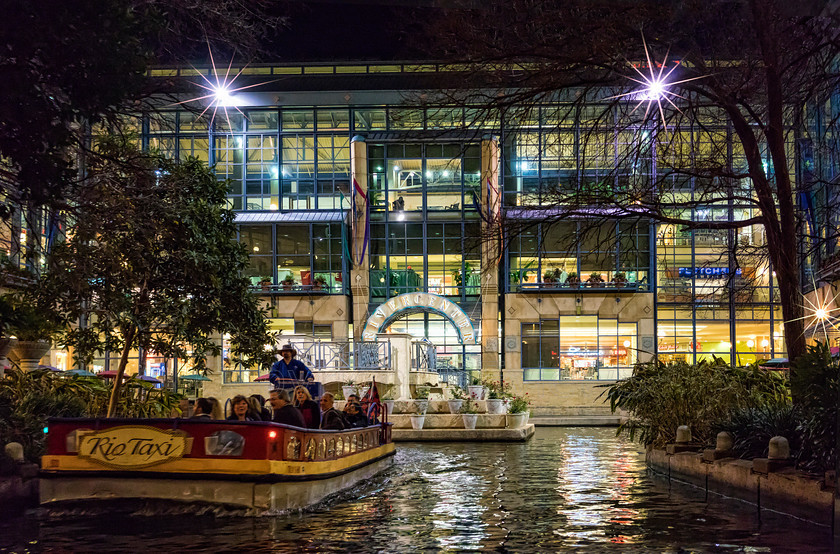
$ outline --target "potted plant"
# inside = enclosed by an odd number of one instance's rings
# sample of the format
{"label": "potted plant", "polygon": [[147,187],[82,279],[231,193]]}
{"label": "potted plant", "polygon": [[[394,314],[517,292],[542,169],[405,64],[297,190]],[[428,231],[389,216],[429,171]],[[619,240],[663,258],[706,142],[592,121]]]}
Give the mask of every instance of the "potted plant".
{"label": "potted plant", "polygon": [[485,382],[487,414],[500,415],[505,413],[504,393],[503,384],[497,381],[491,382]]}
{"label": "potted plant", "polygon": [[348,396],[357,394],[357,390],[353,380],[352,379],[346,381],[342,386],[342,392],[345,400],[350,397]]}
{"label": "potted plant", "polygon": [[264,290],[269,290],[272,284],[272,277],[270,276],[262,276],[259,283],[263,291]]}
{"label": "potted plant", "polygon": [[613,280],[614,286],[619,288],[624,287],[627,282],[626,276],[624,272],[618,272],[614,273]]}
{"label": "potted plant", "polygon": [[414,396],[413,411],[419,414],[425,415],[428,405],[429,387],[417,387]]}
{"label": "potted plant", "polygon": [[467,398],[467,393],[460,387],[456,386],[451,389],[451,393],[453,398],[447,401],[450,414],[459,414],[465,399]]}
{"label": "potted plant", "polygon": [[568,278],[567,279],[566,284],[572,287],[577,287],[580,283],[580,279],[577,273],[573,272],[568,274]]}
{"label": "potted plant", "polygon": [[425,412],[421,412],[423,413],[418,413],[410,414],[410,420],[412,427],[412,429],[417,430],[422,430],[424,425],[425,417]]}
{"label": "potted plant", "polygon": [[313,290],[321,290],[327,287],[327,281],[326,277],[322,274],[317,274],[313,279],[312,284]]}
{"label": "potted plant", "polygon": [[562,276],[562,271],[558,268],[554,268],[546,271],[543,276],[543,280],[544,284],[551,285],[555,285],[559,283]]}
{"label": "potted plant", "polygon": [[460,410],[464,426],[464,429],[475,429],[478,415],[477,404],[471,399],[466,399]]}
{"label": "potted plant", "polygon": [[511,429],[515,429],[523,427],[527,422],[530,414],[528,410],[530,403],[526,393],[526,396],[517,396],[512,399],[509,408],[509,412],[506,416],[506,428]]}
{"label": "potted plant", "polygon": [[590,276],[588,282],[592,288],[603,286],[604,281],[601,273],[597,272],[590,273]]}
{"label": "potted plant", "polygon": [[391,416],[393,413],[395,401],[393,397],[392,387],[387,387],[389,388],[384,389],[381,398],[381,403],[384,407],[388,416]]}
{"label": "potted plant", "polygon": [[[21,368],[25,371],[35,369],[43,356],[49,352],[53,338],[59,331],[61,326],[42,310],[33,304],[27,302],[16,296],[6,295],[3,299],[5,316],[6,336],[9,340],[7,346],[19,362]],[[16,339],[16,344],[11,342]]]}
{"label": "potted plant", "polygon": [[483,399],[484,395],[484,387],[481,383],[480,379],[476,377],[472,377],[470,386],[468,385],[468,396],[474,400],[479,400]]}
{"label": "potted plant", "polygon": [[283,289],[289,291],[297,284],[292,274],[290,272],[281,282]]}

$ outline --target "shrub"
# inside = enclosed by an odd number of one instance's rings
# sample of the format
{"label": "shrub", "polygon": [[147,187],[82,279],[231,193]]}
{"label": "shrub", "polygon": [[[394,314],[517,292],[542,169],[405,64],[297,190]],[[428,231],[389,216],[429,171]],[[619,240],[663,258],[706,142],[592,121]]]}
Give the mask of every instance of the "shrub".
{"label": "shrub", "polygon": [[733,437],[733,449],[738,457],[748,459],[763,457],[767,457],[769,441],[773,436],[782,436],[788,439],[791,450],[792,457],[796,456],[802,445],[798,419],[795,409],[789,404],[781,403],[769,403],[762,406],[754,406],[736,410],[724,421],[712,425],[713,433],[727,430]]}
{"label": "shrub", "polygon": [[517,396],[512,399],[509,406],[509,413],[514,414],[519,413],[523,413],[527,411],[530,404],[530,400],[528,399],[526,393],[526,396]]}
{"label": "shrub", "polygon": [[840,362],[831,355],[829,346],[823,342],[808,347],[806,353],[795,362],[791,380],[791,387],[795,391],[796,407],[799,414],[802,449],[799,453],[798,462],[803,469],[820,472],[834,469],[837,455],[836,447],[839,388],[838,381],[840,374]]}
{"label": "shrub", "polygon": [[637,365],[631,377],[611,385],[604,392],[613,412],[620,409],[630,412],[631,416],[619,429],[618,433],[627,432],[633,440],[638,432],[638,440],[645,445],[661,446],[674,440],[678,425],[688,425],[694,439],[705,444],[712,444],[714,440],[711,426],[714,422],[725,421],[734,411],[773,403],[782,404],[789,402],[790,393],[785,378],[778,374],[761,369],[756,365],[740,368],[732,367],[723,360],[716,357],[713,361],[702,361],[695,365],[684,362],[665,363],[654,361]]}
{"label": "shrub", "polygon": [[[0,444],[19,442],[23,445],[26,458],[37,463],[44,450],[44,428],[49,417],[100,417],[105,415],[110,393],[110,385],[97,377],[65,377],[48,370],[37,370],[29,372],[7,371],[5,379],[0,380]],[[122,387],[118,407],[118,414],[123,417],[168,417],[178,405],[181,396],[165,390],[153,390],[150,384],[132,378]]]}

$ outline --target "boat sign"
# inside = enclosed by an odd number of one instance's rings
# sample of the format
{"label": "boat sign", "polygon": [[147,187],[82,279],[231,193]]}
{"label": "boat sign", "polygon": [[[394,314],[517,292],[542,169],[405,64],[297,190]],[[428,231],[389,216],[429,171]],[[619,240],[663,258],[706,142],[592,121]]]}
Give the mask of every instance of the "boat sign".
{"label": "boat sign", "polygon": [[161,429],[147,426],[120,426],[103,430],[80,433],[78,439],[78,457],[91,460],[113,468],[137,469],[152,466],[183,457],[186,453],[188,438],[187,434],[181,431]]}

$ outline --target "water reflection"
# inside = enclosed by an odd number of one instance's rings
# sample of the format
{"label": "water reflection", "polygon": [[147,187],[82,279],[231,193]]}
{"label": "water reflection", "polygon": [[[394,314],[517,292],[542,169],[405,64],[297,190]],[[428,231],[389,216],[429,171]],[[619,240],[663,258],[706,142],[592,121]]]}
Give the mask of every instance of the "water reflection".
{"label": "water reflection", "polygon": [[151,515],[148,509],[133,517],[110,510],[94,515],[78,512],[60,517],[33,514],[12,522],[0,522],[0,552],[49,552],[143,550],[156,551],[235,550],[253,552],[328,552],[505,551],[511,552],[560,551],[577,547],[592,551],[791,551],[830,551],[830,530],[766,511],[759,519],[751,505],[714,496],[707,500],[703,491],[658,479],[645,472],[643,455],[637,446],[614,436],[613,429],[581,428],[541,428],[528,444],[400,444],[395,467],[365,485],[308,511],[257,518],[211,512],[197,514],[194,509],[175,508],[164,516]]}

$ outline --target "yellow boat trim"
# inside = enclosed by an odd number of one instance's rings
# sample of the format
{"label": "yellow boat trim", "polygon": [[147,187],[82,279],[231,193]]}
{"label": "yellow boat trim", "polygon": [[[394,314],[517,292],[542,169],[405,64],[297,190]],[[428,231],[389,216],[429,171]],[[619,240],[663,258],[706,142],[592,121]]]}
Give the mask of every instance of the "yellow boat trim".
{"label": "yellow boat trim", "polygon": [[71,455],[46,455],[42,457],[42,471],[49,472],[72,471],[93,471],[97,472],[126,471],[141,473],[171,473],[269,475],[287,475],[294,476],[336,473],[394,452],[395,448],[394,443],[388,443],[372,449],[331,460],[315,461],[290,461],[201,458],[183,458],[162,463],[154,466],[134,469],[130,468],[114,469],[92,461]]}

